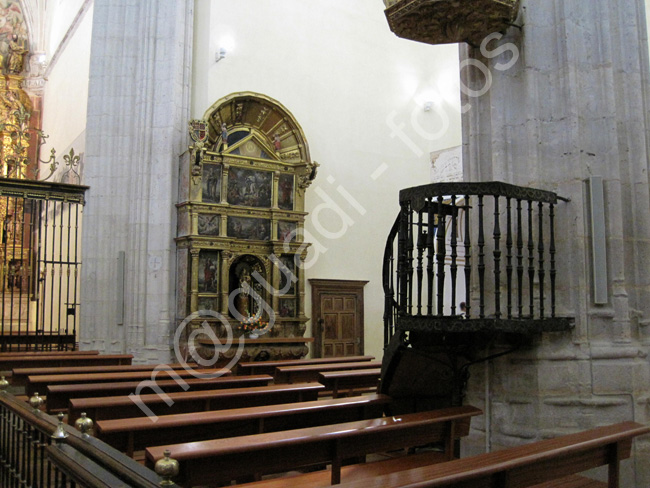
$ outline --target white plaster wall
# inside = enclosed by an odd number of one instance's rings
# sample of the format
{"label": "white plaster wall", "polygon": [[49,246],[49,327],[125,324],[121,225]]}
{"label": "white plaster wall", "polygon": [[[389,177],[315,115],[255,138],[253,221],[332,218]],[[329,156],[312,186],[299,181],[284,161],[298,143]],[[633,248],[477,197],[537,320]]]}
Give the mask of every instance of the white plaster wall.
{"label": "white plaster wall", "polygon": [[46,50],[51,56],[63,40],[69,27],[73,24],[74,19],[78,14],[84,3],[88,3],[92,4],[94,0],[51,0],[46,3]]}
{"label": "white plaster wall", "polygon": [[[62,162],[63,151],[67,148],[84,133],[86,124],[86,110],[87,106],[90,54],[90,43],[93,11],[92,6],[82,19],[70,41],[52,66],[45,85],[43,97],[44,108],[43,113],[43,130],[49,137],[46,144],[41,151],[41,159],[48,159],[51,147],[57,150],[58,159]],[[59,28],[67,30],[70,24],[64,24]],[[75,153],[82,151],[84,147],[75,147]]]}
{"label": "white plaster wall", "polygon": [[[389,30],[380,0],[317,0],[247,1],[202,0],[196,3],[192,109],[192,117],[200,118],[216,100],[233,92],[255,91],[276,99],[291,111],[301,125],[309,143],[312,159],[321,163],[317,179],[307,193],[306,209],[312,214],[307,218],[306,229],[313,237],[312,253],[308,258],[307,278],[369,280],[365,293],[366,353],[381,357],[383,345],[381,266],[386,237],[398,211],[398,193],[401,188],[429,183],[430,152],[461,144],[458,87],[458,57],[456,45],[432,46],[399,39]],[[340,211],[320,210],[328,198],[340,207]],[[229,49],[226,57],[217,63],[214,55],[222,45]],[[311,315],[310,287],[306,287],[306,312]],[[434,102],[433,110],[424,113],[423,104],[428,101]],[[306,334],[311,335],[311,323]]]}

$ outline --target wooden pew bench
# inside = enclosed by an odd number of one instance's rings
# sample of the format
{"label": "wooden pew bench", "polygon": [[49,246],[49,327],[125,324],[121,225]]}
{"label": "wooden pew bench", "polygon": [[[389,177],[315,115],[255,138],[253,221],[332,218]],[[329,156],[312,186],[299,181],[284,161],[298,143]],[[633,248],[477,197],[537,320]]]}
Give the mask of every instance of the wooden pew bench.
{"label": "wooden pew bench", "polygon": [[39,367],[52,367],[102,365],[131,365],[133,356],[129,354],[102,354],[94,355],[72,354],[56,354],[48,355],[34,354],[30,355],[16,356],[0,358],[0,371],[8,371],[16,368]]}
{"label": "wooden pew bench", "polygon": [[[371,478],[413,468],[446,462],[451,460],[446,452],[432,449],[419,449],[417,453],[407,455],[403,452],[395,453],[388,453],[383,456],[374,456],[378,459],[367,462],[342,466],[340,470],[341,483],[355,480]],[[237,484],[236,486],[243,488],[285,488],[289,487],[310,488],[326,488],[332,486],[331,473],[331,465],[325,469],[306,473],[293,472],[277,477],[272,477],[263,481]],[[476,488],[472,486],[464,488]]]}
{"label": "wooden pew bench", "polygon": [[[135,371],[152,371],[159,365],[149,364],[140,364],[136,365],[93,366],[74,366],[47,368],[13,368],[11,376],[11,382],[12,386],[24,386],[27,381],[27,377],[31,375],[42,375],[46,374],[50,375],[67,374],[98,373],[111,373]],[[184,369],[182,365],[178,364],[165,365],[177,370]]]}
{"label": "wooden pew bench", "polygon": [[[173,393],[169,393],[168,397],[173,403],[169,406],[159,394],[142,394],[139,399],[157,416],[215,410],[221,410],[246,407],[310,401],[316,400],[320,391],[324,391],[324,386],[317,383],[288,385],[274,385],[201,391],[192,391]],[[113,396],[97,398],[76,398],[70,400],[68,411],[68,423],[72,426],[84,411],[90,419],[96,421],[135,417],[142,417],[146,415],[128,396]]]}
{"label": "wooden pew bench", "polygon": [[[142,381],[128,381],[112,383],[68,384],[47,386],[46,412],[51,413],[67,410],[70,399],[76,398],[104,397],[121,395],[138,394],[154,391],[150,386],[142,387],[140,386],[149,380]],[[190,393],[199,391],[226,388],[235,388],[247,386],[264,386],[269,384],[273,378],[267,375],[257,375],[248,377],[234,377],[224,376],[211,379],[183,378],[183,382],[189,386]],[[157,388],[166,393],[186,391],[183,384],[175,380],[159,380],[155,382]]]}
{"label": "wooden pew bench", "polygon": [[136,452],[148,447],[168,443],[171,438],[176,442],[187,442],[255,434],[353,421],[379,417],[383,414],[384,406],[390,402],[390,397],[376,394],[342,399],[330,399],[296,403],[291,403],[161,416],[154,423],[139,417],[97,421],[95,431],[98,438],[131,456]]}
{"label": "wooden pew bench", "polygon": [[[29,375],[25,383],[25,393],[30,396],[37,392],[45,392],[48,386],[68,384],[69,385],[83,383],[104,383],[128,381],[140,381],[150,379],[157,381],[172,379],[177,376],[185,379],[194,377],[197,371],[189,370],[181,369],[165,368],[167,369],[157,369],[154,373],[153,368],[148,370],[92,373]],[[202,374],[218,374],[220,370],[216,369],[206,369],[201,371]]]}
{"label": "wooden pew bench", "polygon": [[284,366],[276,367],[274,378],[276,384],[284,383],[311,382],[309,381],[318,382],[320,372],[331,371],[361,369],[372,369],[381,368],[381,361],[364,361],[360,362],[302,365],[296,366]]}
{"label": "wooden pew bench", "polygon": [[[361,479],[340,484],[341,488],[385,488],[406,487],[431,488],[435,487],[528,488],[619,488],[620,461],[629,457],[634,437],[650,433],[650,427],[632,422],[624,422],[525,445],[447,462],[443,464],[424,466],[366,479]],[[608,482],[600,482],[577,474],[601,466],[608,466]]]}
{"label": "wooden pew bench", "polygon": [[446,459],[453,457],[453,444],[455,439],[469,432],[469,422],[472,416],[480,414],[480,410],[470,406],[452,408],[404,415],[397,417],[381,418],[323,426],[205,441],[150,447],[145,450],[146,466],[153,467],[156,461],[164,456],[164,451],[169,448],[172,457],[179,462],[180,471],[177,483],[186,487],[227,482],[253,475],[259,480],[260,475],[283,472],[304,467],[332,463],[332,470],[326,475],[332,484],[340,482],[342,464],[347,460],[358,459],[368,454],[423,445],[434,442],[445,442]]}
{"label": "wooden pew bench", "polygon": [[289,360],[265,361],[260,361],[242,362],[238,363],[236,372],[238,375],[257,374],[265,374],[274,375],[276,367],[287,366],[295,366],[315,364],[327,364],[347,362],[363,362],[375,360],[375,356],[349,356],[347,357],[333,357]]}
{"label": "wooden pew bench", "polygon": [[349,395],[372,391],[376,391],[380,381],[381,375],[381,368],[373,368],[371,369],[363,369],[321,372],[319,375],[319,382],[325,386],[326,390],[332,394],[333,398]]}

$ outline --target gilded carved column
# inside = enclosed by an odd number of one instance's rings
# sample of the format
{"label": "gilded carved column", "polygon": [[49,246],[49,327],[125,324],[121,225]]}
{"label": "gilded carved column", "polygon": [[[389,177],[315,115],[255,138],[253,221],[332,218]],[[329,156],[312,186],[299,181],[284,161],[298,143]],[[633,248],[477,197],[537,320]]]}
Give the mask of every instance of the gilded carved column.
{"label": "gilded carved column", "polygon": [[278,193],[280,172],[279,171],[275,171],[274,173],[273,171],[273,179],[272,183],[273,193],[272,208],[276,209],[280,208],[278,206]]}
{"label": "gilded carved column", "polygon": [[226,163],[222,164],[223,171],[222,178],[221,201],[222,204],[227,204],[228,183],[229,177],[229,171],[230,165]]}
{"label": "gilded carved column", "polygon": [[[271,272],[271,276],[272,296],[272,306],[273,310],[279,310],[279,299],[281,290],[280,289],[281,271],[278,265],[273,262],[270,268]],[[277,257],[278,253],[274,252],[273,256]]]}
{"label": "gilded carved column", "polygon": [[224,317],[228,317],[229,311],[229,295],[228,290],[229,276],[229,272],[230,262],[232,258],[232,253],[223,251],[221,253],[221,265],[220,270],[221,276],[220,281],[221,285],[220,289],[221,297],[221,308],[220,312]]}
{"label": "gilded carved column", "polygon": [[190,311],[193,312],[198,310],[198,283],[199,263],[200,249],[191,249],[190,252],[191,261],[190,300]]}
{"label": "gilded carved column", "polygon": [[297,263],[295,271],[296,275],[299,279],[298,294],[299,297],[297,311],[298,317],[304,317],[305,315],[304,305],[305,291],[305,278],[302,264],[305,260],[307,251],[305,250],[303,254],[299,256],[297,254],[296,259]]}

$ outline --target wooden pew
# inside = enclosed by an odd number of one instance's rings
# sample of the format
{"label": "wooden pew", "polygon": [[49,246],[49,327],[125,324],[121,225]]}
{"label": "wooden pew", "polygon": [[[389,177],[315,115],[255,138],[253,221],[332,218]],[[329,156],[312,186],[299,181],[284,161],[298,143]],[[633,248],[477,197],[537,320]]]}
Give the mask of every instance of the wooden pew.
{"label": "wooden pew", "polygon": [[[12,386],[25,386],[28,376],[33,375],[52,374],[50,375],[61,374],[101,373],[137,371],[151,371],[160,365],[148,364],[140,364],[136,365],[97,366],[77,366],[46,368],[13,368],[11,376],[11,382]],[[176,370],[184,369],[182,364],[172,364],[170,365],[164,365]]]}
{"label": "wooden pew", "polygon": [[363,369],[321,372],[319,375],[319,382],[325,386],[326,390],[332,393],[333,398],[337,398],[340,396],[351,395],[360,392],[364,392],[376,390],[379,384],[381,376],[381,368],[375,368],[371,369]]}
{"label": "wooden pew", "polygon": [[[446,453],[435,450],[422,449],[419,453],[393,457],[392,455],[386,456],[382,459],[369,462],[342,466],[340,471],[342,483],[354,480],[371,478],[395,472],[413,468],[441,463],[449,461]],[[238,484],[237,486],[243,488],[283,488],[296,486],[302,488],[323,488],[332,487],[330,467],[324,470],[319,470],[305,474],[289,475],[274,477],[265,481]],[[464,488],[476,488],[470,485]]]}
{"label": "wooden pew", "polygon": [[96,355],[68,354],[61,354],[45,355],[36,354],[31,355],[0,358],[0,371],[9,371],[15,368],[38,367],[52,367],[102,365],[131,365],[133,356],[129,354],[100,354]]}
{"label": "wooden pew", "polygon": [[365,361],[363,362],[340,363],[324,364],[319,364],[292,366],[284,366],[276,367],[274,378],[275,384],[284,383],[307,382],[312,381],[317,382],[319,378],[319,373],[326,371],[332,371],[358,369],[368,369],[381,368],[381,361]]}
{"label": "wooden pew", "polygon": [[[92,373],[31,375],[26,378],[25,391],[28,396],[32,396],[36,392],[45,392],[48,386],[59,385],[67,385],[83,383],[103,383],[129,381],[138,381],[150,379],[163,380],[173,379],[176,376],[183,378],[188,378],[195,377],[197,371],[191,370],[186,370],[181,367],[180,369],[169,368],[153,370],[108,372],[96,373]],[[200,370],[201,374],[208,374],[219,375],[220,370],[216,369]],[[231,371],[227,371],[228,376]]]}
{"label": "wooden pew", "polygon": [[[158,394],[144,394],[140,396],[141,401],[156,415],[160,416],[174,414],[218,410],[287,403],[291,403],[317,400],[319,392],[324,391],[324,386],[317,383],[308,383],[289,385],[270,385],[266,386],[169,393],[168,396],[173,403],[169,406]],[[70,400],[68,411],[68,422],[71,426],[80,416],[82,412],[95,421],[134,417],[142,417],[146,414],[127,396],[114,396],[97,398],[76,398]]]}
{"label": "wooden pew", "polygon": [[399,417],[380,418],[323,426],[205,441],[150,447],[146,449],[146,465],[152,468],[158,459],[162,458],[166,449],[171,450],[171,457],[179,461],[180,471],[177,484],[185,487],[226,482],[254,474],[256,478],[264,474],[277,473],[308,466],[331,463],[330,483],[335,484],[340,482],[341,468],[343,462],[373,453],[399,449],[441,441],[445,443],[447,458],[452,458],[454,439],[468,434],[470,417],[480,414],[480,410],[470,406],[464,406],[447,409],[403,415]]}
{"label": "wooden pew", "polygon": [[238,375],[257,374],[265,374],[274,375],[276,367],[287,366],[296,366],[314,364],[328,364],[346,362],[362,362],[375,360],[375,356],[349,356],[347,357],[338,357],[316,358],[292,360],[262,361],[242,362],[238,363],[236,371]]}
{"label": "wooden pew", "polygon": [[212,411],[160,416],[155,423],[145,420],[141,417],[96,421],[96,437],[131,456],[136,451],[142,450],[147,447],[163,444],[172,439],[176,442],[187,442],[238,436],[331,424],[380,417],[386,404],[390,403],[390,397],[376,394],[342,399],[332,399]]}
{"label": "wooden pew", "polygon": [[[110,396],[136,394],[153,390],[149,387],[141,387],[142,381],[126,381],[114,383],[97,383],[48,386],[46,390],[46,412],[51,413],[67,410],[70,399],[77,398],[105,397]],[[211,379],[183,378],[184,383],[189,386],[190,393],[195,393],[201,390],[208,390],[226,388],[236,388],[246,386],[261,386],[268,385],[272,379],[269,375],[257,375],[248,377],[234,377],[224,376]],[[155,382],[156,386],[165,393],[185,391],[182,383],[173,380],[159,380]]]}
{"label": "wooden pew", "polygon": [[[340,488],[387,488],[416,486],[420,488],[437,487],[526,488],[619,488],[620,461],[629,457],[634,437],[650,433],[650,427],[633,422],[624,422],[590,430],[476,456],[460,459],[437,465],[429,465],[365,479],[359,479],[342,484]],[[577,474],[601,466],[608,466],[608,482],[601,482]]]}

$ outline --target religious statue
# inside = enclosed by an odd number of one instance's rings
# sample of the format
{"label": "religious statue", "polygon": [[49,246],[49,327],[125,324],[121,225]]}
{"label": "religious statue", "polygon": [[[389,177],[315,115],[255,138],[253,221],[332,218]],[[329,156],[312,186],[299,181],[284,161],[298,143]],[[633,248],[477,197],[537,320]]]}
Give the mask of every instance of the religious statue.
{"label": "religious statue", "polygon": [[205,121],[198,119],[194,119],[189,122],[189,129],[190,127],[189,135],[195,144],[189,148],[194,151],[194,163],[192,169],[192,177],[200,177],[202,172],[202,160],[207,150],[205,144],[208,135],[207,128],[207,124]]}
{"label": "religious statue", "polygon": [[194,164],[192,170],[192,176],[201,176],[201,163],[207,149],[204,146],[204,142],[196,142],[194,146]]}
{"label": "religious statue", "polygon": [[24,47],[23,43],[19,42],[17,34],[13,34],[10,42],[9,43],[9,53],[8,64],[7,68],[9,73],[14,74],[19,74],[23,71],[24,67],[24,56],[28,52]]}
{"label": "religious statue", "polygon": [[243,102],[240,102],[236,104],[235,111],[235,115],[234,120],[235,118],[235,124],[240,124],[242,123],[243,115],[243,106],[244,106]]}
{"label": "religious statue", "polygon": [[237,298],[237,302],[236,306],[237,310],[242,317],[250,317],[250,300],[251,278],[249,269],[246,267],[242,267],[239,276],[239,286],[240,290]]}
{"label": "religious statue", "polygon": [[222,143],[222,147],[224,150],[228,148],[228,132],[227,127],[225,123],[222,123],[221,125]]}
{"label": "religious statue", "polygon": [[8,89],[0,91],[0,114],[6,116],[0,122],[17,125],[14,119],[15,115],[13,114],[21,109],[25,109],[24,105],[20,99],[20,94],[13,90]]}
{"label": "religious statue", "polygon": [[274,135],[274,145],[276,152],[280,151],[281,147],[281,141],[279,136],[276,132]]}

